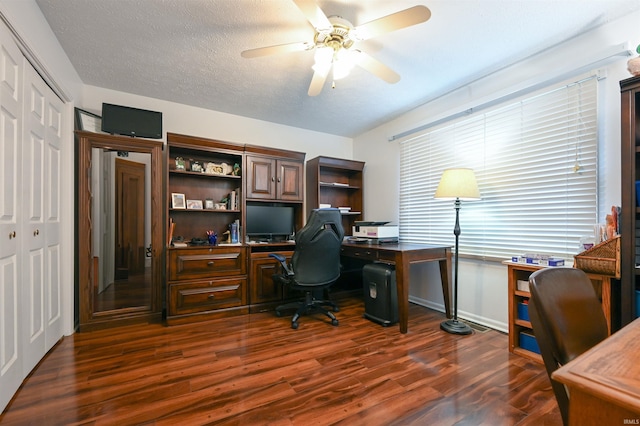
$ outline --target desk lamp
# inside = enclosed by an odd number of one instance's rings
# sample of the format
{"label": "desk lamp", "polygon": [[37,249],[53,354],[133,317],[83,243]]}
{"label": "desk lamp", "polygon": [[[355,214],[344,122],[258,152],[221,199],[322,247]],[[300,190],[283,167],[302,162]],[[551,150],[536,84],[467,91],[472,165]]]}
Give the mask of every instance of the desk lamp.
{"label": "desk lamp", "polygon": [[455,241],[454,276],[454,303],[453,318],[442,322],[440,326],[442,330],[454,334],[460,334],[464,335],[472,333],[472,329],[465,323],[458,320],[457,315],[458,283],[458,256],[460,228],[459,223],[459,212],[461,205],[461,200],[479,200],[480,196],[474,172],[471,169],[465,168],[446,169],[443,173],[437,189],[433,198],[440,199],[451,199],[455,200],[454,205],[456,212],[456,216],[454,229]]}

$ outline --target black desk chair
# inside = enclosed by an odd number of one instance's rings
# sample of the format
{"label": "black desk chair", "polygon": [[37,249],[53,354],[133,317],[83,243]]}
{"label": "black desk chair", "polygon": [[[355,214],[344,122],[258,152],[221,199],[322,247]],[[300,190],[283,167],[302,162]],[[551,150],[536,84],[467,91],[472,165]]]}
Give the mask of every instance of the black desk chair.
{"label": "black desk chair", "polygon": [[332,325],[337,326],[338,321],[332,312],[323,307],[328,305],[335,312],[340,311],[336,304],[328,300],[322,300],[324,291],[340,277],[340,254],[344,233],[341,216],[338,209],[314,209],[311,213],[306,224],[295,236],[296,247],[290,263],[287,265],[285,257],[277,254],[269,254],[280,262],[282,267],[281,273],[273,276],[274,280],[296,290],[302,290],[305,294],[305,298],[301,301],[278,306],[275,313],[280,317],[282,310],[297,309],[291,321],[291,327],[297,330],[299,316],[314,311],[320,311],[330,318]]}
{"label": "black desk chair", "polygon": [[569,396],[564,385],[550,378],[553,372],[609,336],[605,316],[590,279],[583,270],[565,267],[551,267],[539,270],[530,275],[530,291],[531,295],[528,308],[531,322],[552,387],[558,403],[564,424],[568,424],[568,414]]}

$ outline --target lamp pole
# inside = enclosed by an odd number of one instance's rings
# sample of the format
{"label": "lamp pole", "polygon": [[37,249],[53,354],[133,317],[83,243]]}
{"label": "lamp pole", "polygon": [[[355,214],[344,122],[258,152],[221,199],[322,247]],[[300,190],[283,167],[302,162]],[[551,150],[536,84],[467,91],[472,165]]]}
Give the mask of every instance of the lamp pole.
{"label": "lamp pole", "polygon": [[457,313],[458,297],[458,270],[459,236],[461,232],[459,221],[459,213],[461,206],[461,200],[457,197],[454,203],[454,207],[456,211],[456,216],[454,228],[455,242],[454,273],[454,305],[453,318],[449,320],[443,321],[440,325],[441,329],[452,334],[459,334],[464,335],[471,334],[472,330],[466,323],[458,321]]}

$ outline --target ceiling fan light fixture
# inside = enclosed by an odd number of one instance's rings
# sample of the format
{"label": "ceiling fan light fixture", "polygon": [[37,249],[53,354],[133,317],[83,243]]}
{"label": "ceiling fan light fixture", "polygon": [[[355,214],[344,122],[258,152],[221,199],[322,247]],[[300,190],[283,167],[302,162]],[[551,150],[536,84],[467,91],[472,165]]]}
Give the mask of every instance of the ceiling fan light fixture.
{"label": "ceiling fan light fixture", "polygon": [[353,68],[355,64],[354,58],[350,51],[344,49],[340,49],[334,54],[333,59],[333,79],[338,80],[345,77],[350,73]]}

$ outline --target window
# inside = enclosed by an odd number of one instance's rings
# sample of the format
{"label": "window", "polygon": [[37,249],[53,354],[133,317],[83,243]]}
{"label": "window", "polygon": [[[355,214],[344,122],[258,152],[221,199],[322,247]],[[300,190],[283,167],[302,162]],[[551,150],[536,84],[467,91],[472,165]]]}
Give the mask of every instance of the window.
{"label": "window", "polygon": [[591,234],[598,217],[597,206],[597,82],[595,76],[580,81],[493,107],[489,110],[448,121],[426,130],[401,143],[400,176],[400,236],[403,241],[453,245],[455,214],[453,201],[437,200],[433,197],[444,168],[467,167],[475,171],[482,200],[463,202],[460,212],[460,255],[505,259],[515,255],[535,252],[570,257],[577,253],[580,239]]}

